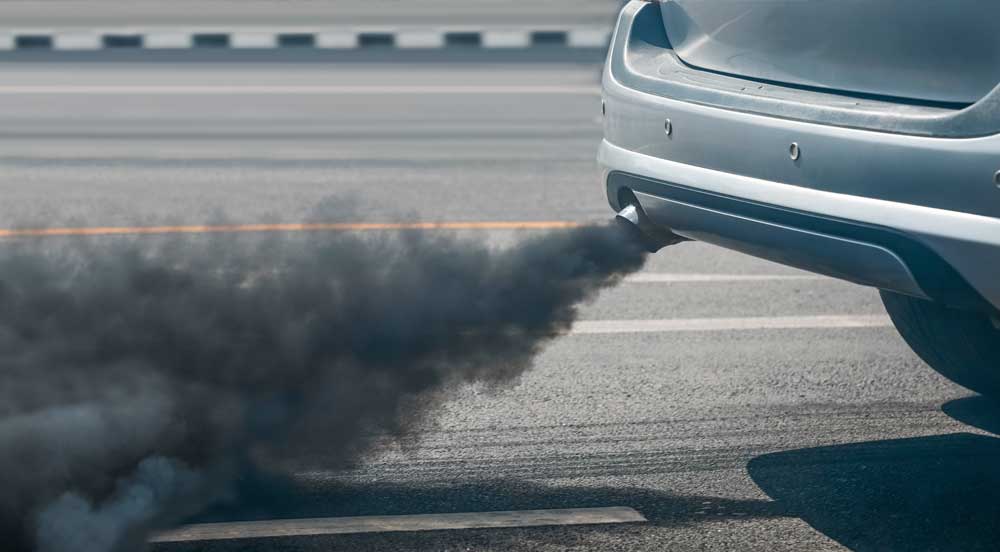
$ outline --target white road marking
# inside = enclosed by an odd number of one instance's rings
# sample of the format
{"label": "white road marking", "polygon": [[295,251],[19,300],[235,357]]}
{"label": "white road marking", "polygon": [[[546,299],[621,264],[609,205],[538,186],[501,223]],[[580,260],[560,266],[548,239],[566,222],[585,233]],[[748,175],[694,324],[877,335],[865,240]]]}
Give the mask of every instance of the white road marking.
{"label": "white road marking", "polygon": [[180,31],[159,31],[144,34],[143,44],[145,49],[187,49],[193,47],[193,41],[191,33]]}
{"label": "white road marking", "polygon": [[728,318],[659,319],[637,320],[593,320],[576,322],[570,332],[570,335],[593,334],[652,333],[779,329],[824,329],[847,328],[875,328],[891,326],[891,320],[885,315],[820,315],[816,316],[795,316]]}
{"label": "white road marking", "polygon": [[531,41],[529,32],[524,30],[486,30],[482,36],[483,46],[487,48],[525,48],[530,46]]}
{"label": "white road marking", "polygon": [[315,34],[315,44],[317,48],[328,49],[352,49],[358,47],[358,37],[357,33],[345,31],[326,31]]}
{"label": "white road marking", "polygon": [[569,32],[568,42],[571,47],[579,47],[598,48],[607,46],[610,41],[611,30],[606,28],[593,28],[589,29],[574,29]]}
{"label": "white road marking", "polygon": [[152,538],[151,542],[182,542],[298,536],[417,531],[577,525],[646,522],[646,518],[639,512],[628,507],[594,508],[511,511],[475,513],[434,514],[275,520],[191,525],[160,533]]}
{"label": "white road marking", "polygon": [[77,32],[69,31],[56,33],[53,37],[53,48],[57,50],[96,50],[102,48],[102,37],[96,33],[90,32]]}
{"label": "white road marking", "polygon": [[64,95],[84,94],[99,95],[123,95],[146,94],[171,95],[252,95],[256,94],[307,95],[349,95],[436,94],[523,94],[600,95],[600,88],[592,85],[503,85],[499,86],[477,85],[304,85],[175,85],[154,86],[148,85],[9,85],[0,87],[0,95],[30,95],[41,94]]}
{"label": "white road marking", "polygon": [[[9,50],[18,48],[14,36],[39,36],[53,41],[55,49],[105,49],[104,37],[120,35],[140,36],[140,49],[186,49],[198,47],[193,39],[194,35],[203,34],[221,35],[226,38],[230,48],[284,48],[279,36],[283,34],[310,35],[318,48],[355,48],[362,34],[373,33],[390,35],[398,48],[418,48],[465,47],[471,44],[447,44],[446,33],[457,33],[475,35],[477,48],[527,48],[533,46],[532,36],[536,33],[555,33],[566,38],[566,46],[570,48],[597,48],[606,46],[612,33],[609,27],[582,26],[565,28],[541,27],[499,27],[489,28],[461,26],[352,26],[348,27],[268,26],[253,25],[236,27],[202,26],[185,26],[181,28],[171,26],[99,28],[90,29],[77,27],[59,28],[0,28],[0,49]],[[93,36],[84,42],[64,41],[58,37],[65,34]]]}
{"label": "white road marking", "polygon": [[277,47],[278,35],[268,32],[235,32],[230,35],[230,47],[237,49],[268,49]]}
{"label": "white road marking", "polygon": [[408,30],[404,31],[400,31],[395,35],[396,47],[406,49],[412,48],[416,49],[439,48],[445,46],[445,39],[444,35],[441,31],[433,30]]}
{"label": "white road marking", "polygon": [[625,278],[625,283],[728,283],[751,282],[784,281],[814,281],[833,280],[825,276],[810,274],[783,274],[779,275],[763,274],[710,274],[688,273],[638,273]]}

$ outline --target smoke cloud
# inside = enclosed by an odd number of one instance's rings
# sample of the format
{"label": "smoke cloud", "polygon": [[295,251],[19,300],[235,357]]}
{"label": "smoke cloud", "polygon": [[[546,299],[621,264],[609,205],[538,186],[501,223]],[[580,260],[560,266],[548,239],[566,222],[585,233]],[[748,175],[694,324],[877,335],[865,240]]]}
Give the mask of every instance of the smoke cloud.
{"label": "smoke cloud", "polygon": [[375,435],[403,435],[420,423],[450,386],[472,382],[507,383],[523,373],[546,342],[569,329],[581,303],[642,265],[647,254],[626,227],[611,224],[542,234],[502,249],[433,232],[353,233],[86,240],[58,243],[43,240],[0,243],[0,502],[0,528],[7,550],[120,552],[142,549],[151,531],[171,526],[219,498],[242,472],[297,445],[323,441],[330,465],[348,466],[368,453]]}

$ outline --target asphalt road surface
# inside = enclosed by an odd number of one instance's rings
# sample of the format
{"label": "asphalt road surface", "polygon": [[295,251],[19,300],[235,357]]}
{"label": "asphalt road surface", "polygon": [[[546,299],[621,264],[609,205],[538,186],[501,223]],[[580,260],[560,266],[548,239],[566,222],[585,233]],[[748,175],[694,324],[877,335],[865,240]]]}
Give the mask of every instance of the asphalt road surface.
{"label": "asphalt road surface", "polygon": [[[630,506],[648,520],[636,523],[266,538],[193,544],[157,544],[156,550],[837,550],[994,549],[1000,532],[999,408],[936,375],[913,355],[885,322],[875,291],[806,274],[706,245],[686,243],[661,251],[641,274],[582,309],[585,329],[554,342],[520,383],[507,389],[459,389],[434,424],[403,446],[392,446],[349,473],[330,470],[317,457],[288,458],[299,474],[293,482],[262,482],[252,505],[220,507],[195,521],[230,521]],[[357,215],[373,221],[601,221],[610,216],[593,157],[601,134],[596,65],[266,65],[95,65],[82,72],[72,66],[23,64],[4,67],[0,93],[0,212],[4,227],[296,222],[312,217],[317,205],[354,203]],[[512,244],[533,230],[466,230],[472,236]]]}
{"label": "asphalt road surface", "polygon": [[576,0],[572,3],[559,0],[422,0],[416,1],[370,0],[173,0],[169,2],[145,0],[6,0],[0,4],[0,26],[8,28],[97,27],[122,26],[195,26],[232,25],[264,27],[353,25],[376,26],[432,25],[437,26],[466,25],[496,26],[513,25],[610,25],[623,1],[611,0]]}

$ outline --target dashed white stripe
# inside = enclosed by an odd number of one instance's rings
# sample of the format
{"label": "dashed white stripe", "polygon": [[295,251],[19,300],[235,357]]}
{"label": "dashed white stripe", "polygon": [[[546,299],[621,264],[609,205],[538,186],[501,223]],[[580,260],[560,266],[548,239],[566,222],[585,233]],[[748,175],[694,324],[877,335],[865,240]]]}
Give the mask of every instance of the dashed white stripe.
{"label": "dashed white stripe", "polygon": [[736,318],[653,319],[649,320],[596,320],[575,322],[570,334],[604,334],[728,331],[778,329],[826,329],[849,328],[874,328],[891,326],[891,322],[887,316],[881,315],[821,315],[815,316],[758,317]]}
{"label": "dashed white stripe", "polygon": [[353,32],[333,31],[326,31],[315,34],[315,47],[325,49],[352,49],[358,46],[358,34]]}
{"label": "dashed white stripe", "polygon": [[161,533],[151,538],[151,542],[164,543],[327,535],[364,533],[526,527],[633,523],[648,521],[640,512],[628,507],[591,508],[513,511],[473,513],[431,514],[391,516],[375,516],[278,520],[192,525]]}
{"label": "dashed white stripe", "polygon": [[273,33],[263,32],[235,32],[230,35],[230,44],[232,48],[241,49],[269,49],[276,48],[278,44],[278,35]]}
{"label": "dashed white stripe", "polygon": [[179,31],[162,31],[143,34],[144,42],[145,49],[187,49],[193,47],[192,33]]}
{"label": "dashed white stripe", "polygon": [[482,35],[482,41],[483,47],[490,48],[525,48],[531,45],[530,31],[522,30],[487,30]]}
{"label": "dashed white stripe", "polygon": [[95,50],[99,49],[103,46],[101,35],[91,32],[61,32],[53,35],[53,48],[60,50]]}
{"label": "dashed white stripe", "polygon": [[445,35],[440,31],[427,31],[416,30],[412,31],[401,31],[395,34],[395,38],[396,46],[400,48],[413,48],[417,49],[436,48],[442,48],[445,44]]}
{"label": "dashed white stripe", "polygon": [[688,273],[640,273],[625,277],[625,283],[729,283],[783,281],[815,281],[832,280],[828,277],[810,274],[786,274],[782,275],[770,274],[710,274]]}
{"label": "dashed white stripe", "polygon": [[[312,35],[316,48],[356,48],[359,34],[377,32],[392,35],[396,46],[402,48],[480,47],[485,48],[526,48],[532,46],[532,34],[537,32],[562,33],[566,36],[566,46],[572,48],[599,48],[607,45],[611,32],[610,28],[598,27],[572,27],[559,29],[527,27],[519,28],[473,28],[465,27],[432,28],[404,27],[398,28],[376,29],[368,28],[269,28],[251,27],[229,28],[167,28],[145,27],[86,29],[44,29],[0,28],[0,50],[17,49],[16,36],[35,36],[51,38],[53,50],[91,50],[105,48],[104,38],[110,36],[139,36],[145,49],[194,49],[193,35],[200,33],[221,34],[227,36],[231,48],[275,49],[283,47],[279,38],[280,34],[303,34]],[[472,34],[478,36],[478,42],[447,44],[446,33]]]}
{"label": "dashed white stripe", "polygon": [[569,32],[568,37],[568,44],[572,47],[595,48],[603,47],[609,45],[611,30],[603,28],[595,28],[593,29],[574,29]]}

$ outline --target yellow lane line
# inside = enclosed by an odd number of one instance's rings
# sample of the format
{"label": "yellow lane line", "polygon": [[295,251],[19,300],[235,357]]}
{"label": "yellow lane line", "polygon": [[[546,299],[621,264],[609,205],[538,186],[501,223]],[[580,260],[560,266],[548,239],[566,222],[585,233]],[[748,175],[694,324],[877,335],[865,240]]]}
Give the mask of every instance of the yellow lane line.
{"label": "yellow lane line", "polygon": [[125,235],[228,233],[273,232],[355,231],[402,230],[536,230],[574,228],[586,225],[582,223],[565,221],[496,221],[492,222],[425,222],[403,223],[296,223],[272,224],[193,225],[169,226],[77,227],[37,228],[19,229],[0,229],[0,238]]}

